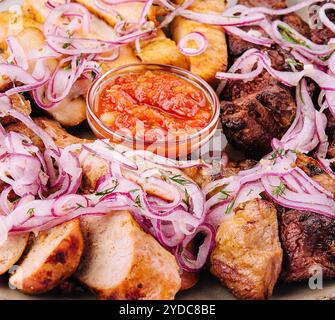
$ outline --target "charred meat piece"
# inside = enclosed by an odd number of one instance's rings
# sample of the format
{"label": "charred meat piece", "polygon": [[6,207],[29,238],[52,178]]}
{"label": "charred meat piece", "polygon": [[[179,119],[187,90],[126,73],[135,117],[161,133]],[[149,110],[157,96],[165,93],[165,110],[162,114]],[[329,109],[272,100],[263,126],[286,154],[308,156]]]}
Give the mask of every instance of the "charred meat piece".
{"label": "charred meat piece", "polygon": [[271,296],[275,284],[281,271],[282,257],[282,251],[279,240],[277,219],[275,207],[270,203],[266,201],[257,199],[243,203],[235,210],[235,214],[230,218],[225,220],[218,228],[216,239],[216,245],[211,255],[211,271],[237,298],[244,299],[265,299]]}
{"label": "charred meat piece", "polygon": [[311,30],[308,24],[298,15],[294,13],[284,15],[282,21],[284,22],[293,28],[298,32],[304,36],[310,39],[311,37]]}
{"label": "charred meat piece", "polygon": [[[249,49],[254,48],[258,48],[262,47],[249,42],[243,40],[239,37],[233,35],[229,35],[228,41],[229,51],[230,56],[238,56]],[[286,7],[286,2],[283,0],[278,1],[272,0],[239,0],[237,4],[244,5],[250,7],[265,7],[275,9],[282,9]],[[251,26],[253,27],[249,27],[241,28],[245,31],[254,30],[261,33],[263,36],[267,36],[262,29],[256,26]],[[276,19],[278,17],[273,17]]]}
{"label": "charred meat piece", "polygon": [[[311,40],[316,43],[319,44],[327,44],[330,39],[335,37],[335,33],[331,31],[331,30],[324,26],[318,27],[317,25],[316,27],[311,29]],[[335,22],[335,10],[328,10],[326,13],[329,19],[333,22]]]}
{"label": "charred meat piece", "polygon": [[230,93],[232,101],[221,101],[221,107],[222,113],[221,118],[223,130],[230,144],[252,158],[260,158],[271,150],[271,140],[275,137],[280,138],[289,127],[294,118],[296,110],[296,105],[293,97],[289,89],[276,81],[268,74],[263,74],[254,80],[246,83],[239,81],[229,84],[226,90]]}
{"label": "charred meat piece", "polygon": [[326,109],[326,114],[328,119],[327,128],[326,132],[328,136],[329,141],[328,156],[331,158],[335,158],[335,119],[333,115],[327,110]]}
{"label": "charred meat piece", "polygon": [[300,168],[309,176],[314,180],[317,182],[324,188],[335,194],[335,180],[328,174],[323,170],[317,160],[303,154],[299,154],[296,161],[296,165]]}
{"label": "charred meat piece", "polygon": [[335,277],[335,220],[331,218],[325,217],[319,214],[294,210],[290,210],[279,215],[281,241],[284,252],[283,263],[283,272],[281,276],[285,282],[299,281],[307,279],[312,276],[316,266],[321,267],[325,277]]}
{"label": "charred meat piece", "polygon": [[[284,252],[284,258],[282,278],[286,282],[299,281],[307,279],[314,273],[316,264],[322,268],[325,277],[331,277],[335,276],[335,220],[316,213],[303,211],[280,208],[278,216],[280,225],[280,233],[281,241]],[[296,163],[304,172],[326,189],[335,194],[335,180],[322,169],[316,160],[303,154],[299,154]]]}

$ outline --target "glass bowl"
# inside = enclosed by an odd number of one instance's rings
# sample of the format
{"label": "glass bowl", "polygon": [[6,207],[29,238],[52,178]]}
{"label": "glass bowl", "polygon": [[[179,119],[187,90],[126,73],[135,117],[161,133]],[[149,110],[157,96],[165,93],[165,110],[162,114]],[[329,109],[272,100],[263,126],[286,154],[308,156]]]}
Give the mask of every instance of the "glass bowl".
{"label": "glass bowl", "polygon": [[[220,109],[219,101],[215,92],[209,84],[199,77],[185,70],[173,66],[158,64],[152,64],[140,63],[127,65],[112,69],[103,75],[93,83],[87,94],[87,120],[93,132],[98,138],[107,139],[114,143],[118,143],[130,148],[137,150],[148,150],[160,155],[174,159],[181,159],[201,148],[201,146],[212,138],[218,125]],[[195,133],[184,136],[177,136],[163,140],[153,142],[141,139],[137,137],[131,137],[112,130],[101,121],[96,114],[99,103],[99,98],[102,91],[108,83],[118,76],[133,73],[144,72],[149,70],[154,71],[160,71],[170,73],[183,79],[191,83],[203,92],[208,100],[212,108],[212,116],[207,126]]]}

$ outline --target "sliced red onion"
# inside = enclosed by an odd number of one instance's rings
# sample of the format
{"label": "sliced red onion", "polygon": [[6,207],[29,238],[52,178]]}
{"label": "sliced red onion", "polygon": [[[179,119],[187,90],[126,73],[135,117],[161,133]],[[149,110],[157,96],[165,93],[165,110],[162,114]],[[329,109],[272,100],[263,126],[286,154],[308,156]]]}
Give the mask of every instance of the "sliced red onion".
{"label": "sliced red onion", "polygon": [[183,160],[178,161],[163,157],[146,150],[130,150],[123,153],[127,157],[134,157],[132,156],[143,158],[143,160],[147,161],[167,167],[183,169],[197,167],[210,167],[205,163],[199,160],[195,161],[181,161]]}
{"label": "sliced red onion", "polygon": [[[193,32],[189,33],[183,37],[182,37],[178,43],[178,48],[181,53],[187,56],[196,56],[201,54],[205,52],[208,47],[208,41],[206,37],[203,33],[199,32]],[[193,48],[189,47],[189,42],[193,42],[196,44],[196,48]]]}
{"label": "sliced red onion", "polygon": [[[331,46],[327,45],[318,45],[314,43],[307,38],[302,35],[290,26],[287,24],[279,20],[277,20],[272,23],[272,33],[276,40],[280,43],[290,48],[292,48],[303,54],[307,54],[306,53],[320,57],[326,56],[334,52],[335,48]],[[293,43],[283,40],[283,37],[279,30],[280,27],[284,27],[284,29],[289,31],[290,35],[291,33],[295,39],[298,39],[301,44],[297,43]]]}
{"label": "sliced red onion", "polygon": [[271,46],[272,43],[273,45],[273,40],[269,38],[263,37],[260,33],[259,35],[255,32],[253,33],[249,31],[253,30],[245,31],[239,28],[235,27],[225,27],[225,31],[229,34],[232,34],[248,42],[258,45],[267,46]]}
{"label": "sliced red onion", "polygon": [[322,23],[329,29],[334,33],[335,33],[335,25],[328,17],[326,13],[327,10],[335,10],[335,4],[333,3],[325,3],[319,10],[319,17]]}
{"label": "sliced red onion", "polygon": [[9,64],[0,64],[0,73],[3,77],[7,77],[14,82],[23,83],[24,85],[12,88],[6,91],[6,95],[10,95],[14,93],[19,93],[32,90],[45,84],[48,80],[48,76],[46,75],[41,79],[37,79],[17,65]]}
{"label": "sliced red onion", "polygon": [[317,0],[305,0],[303,1],[298,3],[294,5],[284,9],[274,9],[263,7],[255,7],[246,9],[245,15],[246,14],[261,13],[269,15],[286,15],[297,11],[310,6],[311,4],[319,2],[321,2]]}
{"label": "sliced red onion", "polygon": [[217,72],[216,74],[216,78],[221,79],[234,80],[238,80],[251,81],[263,72],[263,67],[261,63],[258,63],[257,68],[254,70],[250,72],[246,73],[231,73]]}
{"label": "sliced red onion", "polygon": [[334,162],[334,159],[329,159],[319,158],[317,159],[320,165],[326,173],[328,173],[334,180],[335,178],[335,172],[331,169],[330,164]]}
{"label": "sliced red onion", "polygon": [[313,195],[302,194],[300,193],[298,194],[286,189],[282,194],[278,195],[274,195],[274,186],[278,186],[281,181],[279,177],[262,177],[262,183],[268,195],[277,203],[285,207],[300,210],[316,212],[332,218],[335,217],[334,211],[335,207],[334,200],[331,200],[324,196],[321,203],[318,198]]}
{"label": "sliced red onion", "polygon": [[7,44],[9,49],[11,53],[11,57],[12,61],[9,61],[9,63],[13,61],[20,67],[24,70],[27,70],[29,66],[26,54],[23,49],[19,42],[17,41],[15,37],[9,35],[6,39]]}
{"label": "sliced red onion", "polygon": [[128,168],[132,170],[137,170],[138,168],[136,164],[132,161],[118,152],[114,150],[112,146],[107,142],[100,140],[96,140],[95,142],[91,144],[87,144],[83,145],[83,148],[89,152],[98,156],[108,161],[116,161]]}
{"label": "sliced red onion", "polygon": [[[0,208],[3,214],[8,215],[12,210],[11,204],[10,203],[8,199],[8,197],[11,191],[13,190],[11,186],[9,186],[2,191],[0,195]],[[0,237],[1,239],[1,235]]]}
{"label": "sliced red onion", "polygon": [[[181,246],[178,247],[175,254],[178,261],[182,268],[188,272],[196,272],[203,268],[207,261],[210,253],[215,243],[215,230],[211,225],[207,224],[202,224],[197,230],[197,232],[190,236],[185,238]],[[199,233],[206,235],[203,244],[199,247],[199,251],[195,260],[193,254],[187,250],[188,245],[193,241],[195,237]]]}

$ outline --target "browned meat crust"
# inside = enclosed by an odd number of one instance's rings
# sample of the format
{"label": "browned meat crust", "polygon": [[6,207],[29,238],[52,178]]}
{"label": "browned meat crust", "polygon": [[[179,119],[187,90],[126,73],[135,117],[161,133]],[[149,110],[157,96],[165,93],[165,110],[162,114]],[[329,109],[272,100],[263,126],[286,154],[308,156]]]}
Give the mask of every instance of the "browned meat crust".
{"label": "browned meat crust", "polygon": [[[25,115],[30,115],[31,111],[31,106],[29,101],[24,98],[21,94],[14,94],[10,96],[10,97],[14,110],[15,108],[18,112],[19,111]],[[5,126],[12,123],[17,123],[17,120],[14,118],[10,116],[5,116],[7,117],[0,118],[0,123]]]}
{"label": "browned meat crust", "polygon": [[268,73],[264,73],[252,81],[246,83],[238,81],[228,84],[225,92],[225,96],[230,96],[233,101],[221,101],[221,107],[222,113],[221,118],[223,130],[230,144],[242,151],[252,158],[260,158],[271,150],[271,140],[275,137],[280,138],[289,127],[294,118],[296,110],[295,100],[291,94],[290,89],[282,85],[271,77]]}
{"label": "browned meat crust", "polygon": [[325,217],[319,214],[294,210],[290,210],[279,215],[280,223],[280,230],[281,242],[284,250],[283,267],[283,271],[281,278],[286,282],[301,281],[309,278],[313,273],[313,268],[317,265],[322,268],[324,277],[335,277],[335,220],[330,218]]}
{"label": "browned meat crust", "polygon": [[[231,56],[238,56],[247,50],[253,48],[258,48],[262,47],[243,40],[238,37],[233,35],[229,35],[228,40],[229,52]],[[273,0],[238,0],[238,4],[244,5],[250,7],[261,7],[259,6],[266,7],[276,9],[281,9],[286,7],[286,4],[284,0],[277,1]],[[246,27],[241,29],[247,31],[251,29],[256,30],[265,36],[264,32],[261,28],[252,26],[254,27]],[[274,17],[275,19],[278,17]]]}
{"label": "browned meat crust", "polygon": [[311,38],[311,30],[309,26],[305,21],[301,19],[301,17],[294,13],[293,13],[283,16],[283,22],[284,22],[293,28],[297,31],[304,36],[308,38]]}
{"label": "browned meat crust", "polygon": [[210,270],[238,298],[243,299],[265,299],[272,295],[273,288],[281,271],[282,257],[282,251],[279,240],[277,219],[275,207],[270,203],[266,201],[257,199],[242,204],[235,210],[235,215],[223,222],[219,227],[216,238],[216,245],[211,255],[211,265]]}
{"label": "browned meat crust", "polygon": [[325,113],[327,116],[328,120],[326,134],[327,132],[329,142],[328,155],[331,158],[335,158],[335,119],[333,115],[332,115],[327,109]]}
{"label": "browned meat crust", "polygon": [[[311,29],[311,40],[316,43],[319,44],[327,44],[330,39],[334,37],[335,37],[335,35],[331,30],[326,27],[322,27],[324,28],[315,28]],[[329,19],[333,22],[335,22],[335,10],[328,10],[330,11],[326,12]]]}
{"label": "browned meat crust", "polygon": [[[301,281],[309,278],[313,273],[313,267],[318,264],[322,269],[325,277],[335,277],[335,220],[316,213],[303,211],[280,208],[278,216],[279,220],[281,241],[284,252],[284,258],[282,278],[285,282]],[[314,180],[331,192],[335,193],[335,180],[324,171],[316,160],[303,154],[299,154],[296,162],[297,166],[301,169]]]}
{"label": "browned meat crust", "polygon": [[322,186],[326,189],[335,194],[335,180],[321,168],[317,160],[303,154],[299,154],[296,163],[298,167],[302,169],[305,173],[311,177]]}

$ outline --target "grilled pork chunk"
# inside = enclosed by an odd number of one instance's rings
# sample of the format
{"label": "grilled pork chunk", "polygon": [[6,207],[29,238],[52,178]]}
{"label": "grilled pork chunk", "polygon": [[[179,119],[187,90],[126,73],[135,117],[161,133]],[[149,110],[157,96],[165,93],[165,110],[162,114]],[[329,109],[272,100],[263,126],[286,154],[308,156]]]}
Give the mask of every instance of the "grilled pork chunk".
{"label": "grilled pork chunk", "polygon": [[227,219],[219,226],[216,237],[216,245],[211,255],[210,261],[211,265],[210,270],[237,298],[244,299],[266,299],[272,295],[273,288],[277,280],[281,270],[282,258],[282,249],[279,241],[276,211],[275,207],[270,203],[266,201],[257,199],[242,204],[235,210],[235,214],[231,218]]}

